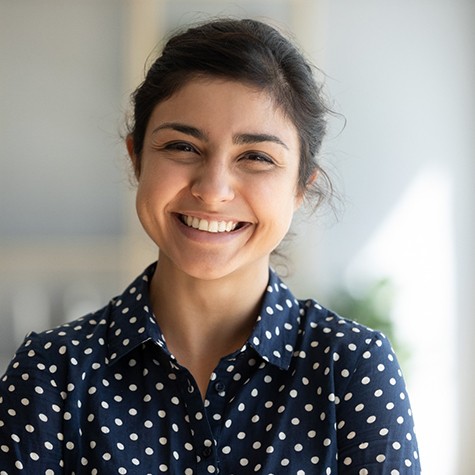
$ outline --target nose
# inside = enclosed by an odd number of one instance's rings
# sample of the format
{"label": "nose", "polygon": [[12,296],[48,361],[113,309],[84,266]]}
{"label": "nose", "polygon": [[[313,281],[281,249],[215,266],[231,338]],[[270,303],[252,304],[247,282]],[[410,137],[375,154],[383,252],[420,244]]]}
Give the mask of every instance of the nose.
{"label": "nose", "polygon": [[194,179],[191,187],[191,191],[194,197],[207,204],[217,204],[229,201],[235,197],[233,179],[231,172],[224,163],[217,163],[209,162],[202,165]]}

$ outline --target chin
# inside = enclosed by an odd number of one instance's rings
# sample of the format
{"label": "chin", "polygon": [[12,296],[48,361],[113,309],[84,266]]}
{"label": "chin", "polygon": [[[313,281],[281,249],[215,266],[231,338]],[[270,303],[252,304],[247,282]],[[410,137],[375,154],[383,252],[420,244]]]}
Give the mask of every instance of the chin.
{"label": "chin", "polygon": [[190,266],[184,266],[181,268],[182,272],[195,279],[199,280],[208,281],[212,281],[222,279],[235,273],[236,269],[233,269],[227,266],[216,265],[216,263],[211,263],[207,265],[204,262],[199,264]]}

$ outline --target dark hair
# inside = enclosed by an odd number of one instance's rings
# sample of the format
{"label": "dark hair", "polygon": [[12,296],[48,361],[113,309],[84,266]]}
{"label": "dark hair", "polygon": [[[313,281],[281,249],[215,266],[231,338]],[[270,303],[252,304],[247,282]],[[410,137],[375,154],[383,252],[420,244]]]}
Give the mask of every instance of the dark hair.
{"label": "dark hair", "polygon": [[[173,95],[191,79],[199,75],[219,77],[239,81],[267,92],[295,125],[300,139],[300,157],[298,187],[307,199],[316,194],[315,208],[331,189],[331,183],[326,174],[321,168],[317,158],[326,129],[326,117],[328,110],[323,99],[321,88],[314,78],[310,64],[293,44],[274,28],[259,21],[253,20],[217,19],[188,29],[171,37],[147,73],[144,81],[132,95],[133,115],[129,129],[134,145],[134,152],[137,157],[137,171],[140,171],[140,160],[146,128],[150,117],[156,105]],[[320,174],[318,180],[310,180],[316,173]]]}

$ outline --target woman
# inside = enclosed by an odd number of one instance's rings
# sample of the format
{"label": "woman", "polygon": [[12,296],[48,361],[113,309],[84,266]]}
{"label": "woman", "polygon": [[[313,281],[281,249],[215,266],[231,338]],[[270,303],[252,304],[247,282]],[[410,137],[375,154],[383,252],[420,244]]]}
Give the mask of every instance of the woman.
{"label": "woman", "polygon": [[0,388],[0,473],[66,473],[281,474],[415,474],[420,472],[411,412],[403,379],[392,349],[383,335],[340,317],[311,300],[298,301],[269,266],[270,255],[286,235],[295,211],[305,201],[312,204],[321,197],[320,181],[323,175],[316,158],[325,130],[326,109],[308,64],[294,46],[271,27],[254,20],[220,20],[209,22],[172,37],[133,96],[134,115],[126,143],[137,180],[137,212],[143,227],[160,250],[160,258],[104,309],[48,332],[28,335],[2,380]]}

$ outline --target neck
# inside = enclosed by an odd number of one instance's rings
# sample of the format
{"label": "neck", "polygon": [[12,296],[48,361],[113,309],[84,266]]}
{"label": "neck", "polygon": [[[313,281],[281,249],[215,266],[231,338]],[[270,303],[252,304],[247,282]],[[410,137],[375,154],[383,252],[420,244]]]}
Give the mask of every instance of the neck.
{"label": "neck", "polygon": [[239,271],[218,279],[206,280],[194,278],[180,271],[165,256],[160,258],[150,286],[152,308],[167,342],[167,346],[181,364],[189,369],[195,377],[203,394],[212,371],[222,357],[240,348],[247,340],[255,324],[259,308],[268,280],[268,261],[264,261],[251,269]]}

